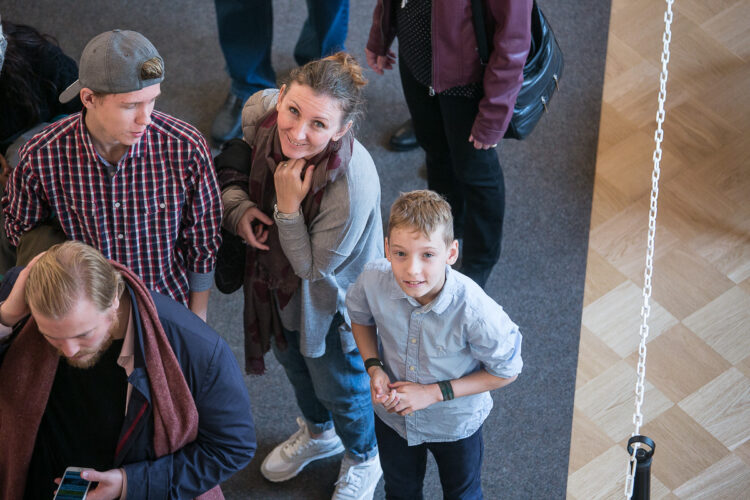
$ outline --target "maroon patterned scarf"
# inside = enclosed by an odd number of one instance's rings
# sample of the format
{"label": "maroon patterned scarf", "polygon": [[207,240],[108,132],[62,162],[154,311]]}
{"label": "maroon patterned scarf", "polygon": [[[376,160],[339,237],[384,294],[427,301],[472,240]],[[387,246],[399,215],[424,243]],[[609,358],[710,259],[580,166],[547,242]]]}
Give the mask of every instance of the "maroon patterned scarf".
{"label": "maroon patterned scarf", "polygon": [[[246,372],[253,374],[262,374],[265,370],[263,356],[270,348],[271,337],[275,338],[278,346],[285,349],[286,345],[282,332],[278,310],[285,307],[300,285],[300,278],[296,275],[281,246],[277,227],[274,223],[269,229],[269,234],[266,244],[270,248],[266,252],[249,247],[246,258],[246,272],[244,285],[245,303],[244,317]],[[265,214],[272,214],[276,198],[274,179],[275,168],[285,159],[282,153],[277,125],[277,112],[274,108],[260,120],[252,146],[253,154],[248,187],[250,198]],[[340,140],[330,142],[324,150],[311,159],[309,163],[315,165],[311,188],[301,205],[302,213],[308,225],[318,213],[326,185],[334,181],[346,172],[353,152],[354,138],[349,130]]]}

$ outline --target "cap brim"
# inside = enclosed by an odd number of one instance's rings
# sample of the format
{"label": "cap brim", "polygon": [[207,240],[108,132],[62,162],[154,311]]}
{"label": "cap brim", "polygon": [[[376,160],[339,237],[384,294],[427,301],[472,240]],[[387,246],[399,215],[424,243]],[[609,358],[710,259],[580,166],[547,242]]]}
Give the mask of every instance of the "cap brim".
{"label": "cap brim", "polygon": [[60,103],[66,103],[70,101],[79,95],[82,87],[80,82],[81,81],[77,80],[70,85],[67,89],[60,94],[59,99]]}

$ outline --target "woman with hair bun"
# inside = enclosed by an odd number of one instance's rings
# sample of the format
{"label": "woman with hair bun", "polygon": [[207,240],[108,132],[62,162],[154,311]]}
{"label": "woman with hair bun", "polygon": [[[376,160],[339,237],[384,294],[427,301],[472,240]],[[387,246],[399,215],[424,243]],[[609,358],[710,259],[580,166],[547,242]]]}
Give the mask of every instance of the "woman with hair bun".
{"label": "woman with hair bun", "polygon": [[[291,381],[303,417],[296,419],[300,429],[268,455],[261,466],[262,475],[271,481],[284,481],[297,475],[307,463],[345,451],[333,498],[370,498],[382,473],[379,462],[367,374],[353,338],[345,303],[345,291],[356,279],[366,263],[383,255],[379,178],[370,154],[353,136],[353,124],[362,111],[362,88],[366,83],[360,66],[350,55],[341,52],[295,69],[280,90],[270,89],[256,93],[246,102],[241,119],[249,168],[241,168],[216,158],[225,210],[223,228],[241,237],[248,244],[244,280],[245,308],[244,315],[246,370],[250,373],[264,372],[263,354],[271,348]],[[229,152],[239,146],[231,141],[221,156],[243,157]]]}

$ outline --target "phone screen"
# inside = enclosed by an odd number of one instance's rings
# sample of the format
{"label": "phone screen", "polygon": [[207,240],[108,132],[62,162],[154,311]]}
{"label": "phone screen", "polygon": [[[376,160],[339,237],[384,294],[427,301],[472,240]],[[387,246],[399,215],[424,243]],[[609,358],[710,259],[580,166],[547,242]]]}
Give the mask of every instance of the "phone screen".
{"label": "phone screen", "polygon": [[90,481],[80,478],[80,470],[75,471],[67,469],[65,472],[54,499],[57,500],[80,500],[85,499],[90,483]]}

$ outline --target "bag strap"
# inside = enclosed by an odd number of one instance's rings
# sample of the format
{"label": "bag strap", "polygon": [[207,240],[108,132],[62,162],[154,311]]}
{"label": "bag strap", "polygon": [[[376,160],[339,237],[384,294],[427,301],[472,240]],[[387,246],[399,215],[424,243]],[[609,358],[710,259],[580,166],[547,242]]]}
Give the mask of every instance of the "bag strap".
{"label": "bag strap", "polygon": [[[480,62],[481,65],[486,66],[489,60],[489,49],[488,40],[486,32],[484,20],[483,0],[471,0],[473,24],[474,26]],[[534,22],[534,18],[541,18],[542,16],[538,8],[536,0],[534,0],[532,8],[532,26]],[[535,42],[534,37],[532,32],[531,43],[531,47],[529,53],[529,60],[535,52],[536,54]]]}
{"label": "bag strap", "polygon": [[477,42],[480,62],[483,66],[487,65],[489,58],[489,49],[485,27],[483,5],[483,0],[471,0],[473,24],[474,26]]}

